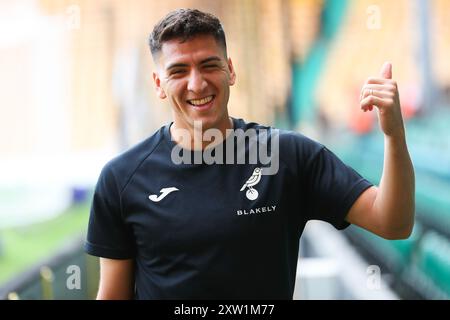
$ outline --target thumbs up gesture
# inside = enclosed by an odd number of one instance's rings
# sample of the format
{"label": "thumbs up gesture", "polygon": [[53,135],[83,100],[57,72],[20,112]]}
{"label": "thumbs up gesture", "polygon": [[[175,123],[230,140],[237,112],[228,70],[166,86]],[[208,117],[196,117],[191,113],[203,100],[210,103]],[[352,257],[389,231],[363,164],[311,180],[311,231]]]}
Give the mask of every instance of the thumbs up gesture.
{"label": "thumbs up gesture", "polygon": [[392,80],[392,67],[391,63],[386,63],[382,66],[380,77],[370,77],[365,83],[361,91],[360,100],[360,107],[365,112],[373,110],[373,106],[377,107],[379,112],[378,113],[381,129],[386,136],[400,136],[404,135],[404,128],[400,105],[398,89],[396,81]]}

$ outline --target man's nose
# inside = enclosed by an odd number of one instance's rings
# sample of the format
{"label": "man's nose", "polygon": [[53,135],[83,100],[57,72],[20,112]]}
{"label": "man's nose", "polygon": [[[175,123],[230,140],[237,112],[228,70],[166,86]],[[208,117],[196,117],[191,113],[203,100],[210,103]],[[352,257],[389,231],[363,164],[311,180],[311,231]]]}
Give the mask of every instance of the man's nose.
{"label": "man's nose", "polygon": [[202,73],[197,70],[193,70],[190,74],[188,82],[188,90],[193,92],[196,93],[202,93],[205,88],[206,90],[207,84],[207,83],[202,74]]}

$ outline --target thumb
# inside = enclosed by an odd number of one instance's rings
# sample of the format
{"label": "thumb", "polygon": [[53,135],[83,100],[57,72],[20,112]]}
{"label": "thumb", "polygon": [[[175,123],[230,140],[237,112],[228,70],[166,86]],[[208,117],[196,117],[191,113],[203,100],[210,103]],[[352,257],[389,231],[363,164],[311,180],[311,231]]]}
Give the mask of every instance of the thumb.
{"label": "thumb", "polygon": [[381,76],[385,79],[392,79],[392,64],[388,62],[385,62],[382,68],[381,72]]}

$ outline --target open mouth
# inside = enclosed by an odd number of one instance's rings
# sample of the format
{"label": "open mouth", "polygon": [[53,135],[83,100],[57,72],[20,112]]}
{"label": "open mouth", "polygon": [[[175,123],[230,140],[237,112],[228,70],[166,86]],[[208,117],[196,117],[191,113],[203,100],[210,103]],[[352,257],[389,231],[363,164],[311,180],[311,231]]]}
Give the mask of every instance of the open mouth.
{"label": "open mouth", "polygon": [[199,99],[195,99],[187,100],[187,104],[188,103],[193,106],[197,109],[206,109],[212,106],[212,101],[213,103],[215,96],[213,95],[212,95]]}

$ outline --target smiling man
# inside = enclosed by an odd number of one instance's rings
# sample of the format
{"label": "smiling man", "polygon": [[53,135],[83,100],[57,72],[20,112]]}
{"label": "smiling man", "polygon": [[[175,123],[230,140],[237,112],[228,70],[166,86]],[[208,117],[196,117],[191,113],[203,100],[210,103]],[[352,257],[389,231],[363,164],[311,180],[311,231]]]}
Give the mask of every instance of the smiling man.
{"label": "smiling man", "polygon": [[[374,186],[341,161],[323,145],[295,132],[285,131],[230,117],[227,108],[230,90],[236,79],[232,61],[227,55],[225,35],[220,21],[213,15],[190,9],[180,9],[170,13],[156,25],[150,37],[150,47],[156,67],[153,77],[158,97],[169,100],[173,115],[173,122],[163,127],[150,137],[120,155],[104,166],[98,181],[93,199],[85,251],[100,258],[101,273],[97,299],[292,299],[296,275],[299,239],[307,221],[315,219],[328,222],[340,230],[353,223],[387,239],[400,239],[410,236],[414,221],[414,173],[407,149],[397,86],[392,79],[392,65],[384,64],[380,77],[369,79],[361,92],[361,110],[372,111],[374,105],[379,113],[381,129],[385,136],[385,155],[384,168],[380,186]],[[225,151],[226,162],[202,163],[175,163],[172,151],[179,147],[183,152],[195,155],[210,152],[220,155],[224,145],[232,145]],[[251,160],[255,152],[268,145],[271,153],[280,162],[275,170],[270,170],[262,159]],[[244,161],[228,161],[230,154],[243,156]]]}
{"label": "smiling man", "polygon": [[[172,110],[174,122],[170,129],[172,136],[177,143],[184,143],[176,134],[178,129],[188,130],[192,138],[196,137],[203,132],[196,132],[194,122],[198,121],[204,130],[212,128],[218,129],[225,136],[226,130],[233,127],[227,108],[230,92],[230,88],[234,83],[236,78],[231,59],[227,58],[225,34],[219,21],[207,15],[203,16],[192,10],[190,18],[184,17],[185,21],[180,22],[180,12],[175,12],[167,16],[165,21],[155,27],[150,40],[151,51],[157,68],[153,75],[158,95],[161,99],[167,98],[172,106]],[[185,140],[185,146],[189,148],[189,143]]]}

